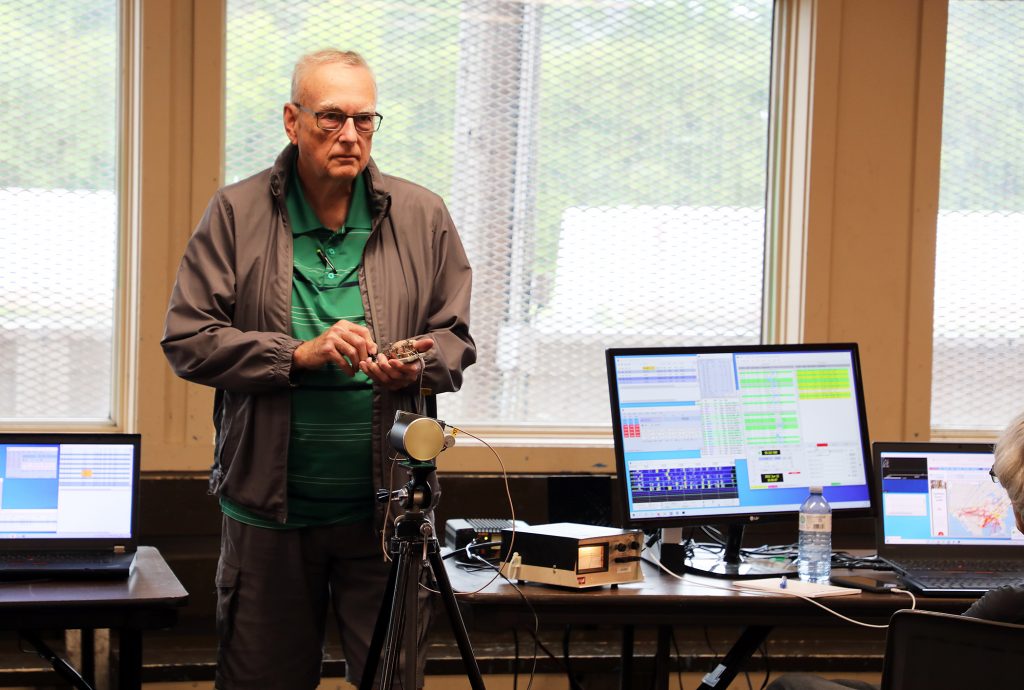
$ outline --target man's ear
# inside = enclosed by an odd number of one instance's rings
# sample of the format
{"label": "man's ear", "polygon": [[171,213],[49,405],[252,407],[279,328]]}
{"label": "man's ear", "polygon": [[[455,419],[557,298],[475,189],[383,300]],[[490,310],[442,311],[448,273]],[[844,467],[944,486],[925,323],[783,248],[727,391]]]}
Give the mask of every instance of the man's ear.
{"label": "man's ear", "polygon": [[297,144],[297,136],[296,132],[298,111],[294,105],[290,103],[285,103],[283,107],[283,123],[286,134],[292,144]]}

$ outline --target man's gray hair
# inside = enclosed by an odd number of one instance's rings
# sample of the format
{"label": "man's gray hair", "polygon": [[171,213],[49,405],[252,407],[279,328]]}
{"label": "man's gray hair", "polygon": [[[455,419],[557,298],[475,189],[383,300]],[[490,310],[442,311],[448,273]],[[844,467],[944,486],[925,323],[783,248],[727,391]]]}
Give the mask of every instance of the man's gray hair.
{"label": "man's gray hair", "polygon": [[354,51],[343,51],[335,49],[324,49],[301,56],[296,63],[293,71],[291,87],[291,102],[301,102],[301,91],[302,83],[307,73],[313,68],[327,64],[342,64],[352,67],[360,67],[366,69],[373,78],[373,72],[366,60],[358,53]]}
{"label": "man's gray hair", "polygon": [[1020,413],[1006,428],[995,445],[995,460],[993,469],[1001,484],[1006,490],[1015,510],[1019,514],[1024,512],[1024,413]]}

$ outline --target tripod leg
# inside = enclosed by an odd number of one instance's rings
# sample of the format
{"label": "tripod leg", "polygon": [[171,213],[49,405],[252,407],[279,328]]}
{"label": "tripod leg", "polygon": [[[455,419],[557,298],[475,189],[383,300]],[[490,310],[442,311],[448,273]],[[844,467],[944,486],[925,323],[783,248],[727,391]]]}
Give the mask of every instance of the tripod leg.
{"label": "tripod leg", "polygon": [[[359,690],[371,690],[378,663],[380,663],[380,678],[379,687],[386,690],[391,688],[395,674],[400,665],[403,649],[406,657],[405,671],[403,679],[406,688],[416,688],[417,661],[417,617],[416,600],[419,578],[421,549],[413,542],[401,541],[392,549],[394,581],[391,593],[390,610],[382,608],[374,638],[382,637],[382,649],[377,650],[379,659],[368,659]],[[410,600],[414,609],[412,625],[406,618]],[[406,632],[411,626],[412,636]],[[386,627],[380,628],[381,623]]]}
{"label": "tripod leg", "polygon": [[371,641],[359,687],[359,690],[372,690],[385,639],[389,629],[389,622],[397,599],[396,594],[396,586],[401,563],[400,557],[396,554],[392,561],[387,583]]}
{"label": "tripod leg", "polygon": [[407,584],[409,580],[409,570],[411,566],[411,556],[408,542],[401,542],[393,554],[393,557],[397,563],[397,575],[395,583],[393,599],[382,656],[379,688],[383,690],[390,690],[395,673],[398,668],[401,654],[401,634],[405,623],[407,599]]}
{"label": "tripod leg", "polygon": [[[415,689],[420,687],[417,681],[418,670],[420,615],[419,596],[419,588],[422,570],[422,543],[418,544],[414,542],[408,545],[409,551],[406,556],[408,563],[405,581],[405,594],[404,598],[405,612],[401,629],[402,646],[396,649],[396,662],[401,662],[399,651],[404,652],[405,659],[402,674],[402,689]],[[388,687],[382,683],[382,688]]]}
{"label": "tripod leg", "polygon": [[458,604],[444,565],[436,538],[431,538],[431,543],[428,552],[428,559],[452,627],[453,633],[455,637],[473,690],[485,690],[482,676],[475,658],[465,625],[458,608]]}

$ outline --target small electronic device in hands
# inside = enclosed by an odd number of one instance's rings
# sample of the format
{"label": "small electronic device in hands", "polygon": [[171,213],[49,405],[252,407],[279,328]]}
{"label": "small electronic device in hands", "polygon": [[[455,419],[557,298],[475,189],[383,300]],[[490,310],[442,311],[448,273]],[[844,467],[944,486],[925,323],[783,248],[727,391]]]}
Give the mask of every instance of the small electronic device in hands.
{"label": "small electronic device in hands", "polygon": [[834,585],[856,588],[868,592],[885,593],[899,586],[896,582],[884,580],[869,576],[853,575],[844,576],[832,575],[829,582]]}
{"label": "small electronic device in hands", "polygon": [[378,351],[390,360],[396,360],[402,363],[410,363],[416,360],[420,357],[420,353],[414,347],[415,339],[406,339],[387,344]]}

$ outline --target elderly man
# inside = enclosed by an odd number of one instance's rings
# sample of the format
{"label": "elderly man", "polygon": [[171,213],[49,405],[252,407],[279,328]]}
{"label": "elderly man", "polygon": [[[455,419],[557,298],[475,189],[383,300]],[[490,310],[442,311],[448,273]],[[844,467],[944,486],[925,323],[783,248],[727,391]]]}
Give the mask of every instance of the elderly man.
{"label": "elderly man", "polygon": [[[216,447],[210,483],[222,506],[222,542],[217,574],[219,648],[216,687],[223,689],[294,690],[318,686],[328,607],[339,623],[349,680],[359,681],[389,570],[382,554],[385,508],[374,501],[375,489],[406,480],[403,471],[392,472],[393,453],[386,438],[397,410],[422,411],[422,388],[437,393],[457,390],[476,353],[469,329],[471,271],[458,234],[440,197],[421,187],[381,173],[370,157],[372,139],[380,124],[374,75],[357,53],[327,50],[304,56],[295,66],[290,101],[283,106],[283,127],[290,142],[271,168],[216,192],[186,248],[170,301],[162,346],[177,375],[215,388]],[[417,357],[386,357],[383,344],[410,339]]]}
{"label": "elderly man", "polygon": [[[1014,419],[1004,431],[995,446],[995,458],[992,474],[1006,490],[1011,502],[1018,529],[1024,532],[1024,412]],[[1024,583],[990,591],[973,604],[963,615],[1008,623],[1024,623]],[[846,689],[877,690],[877,685],[855,680],[828,680],[807,674],[786,674],[770,684],[767,690],[841,690]]]}

